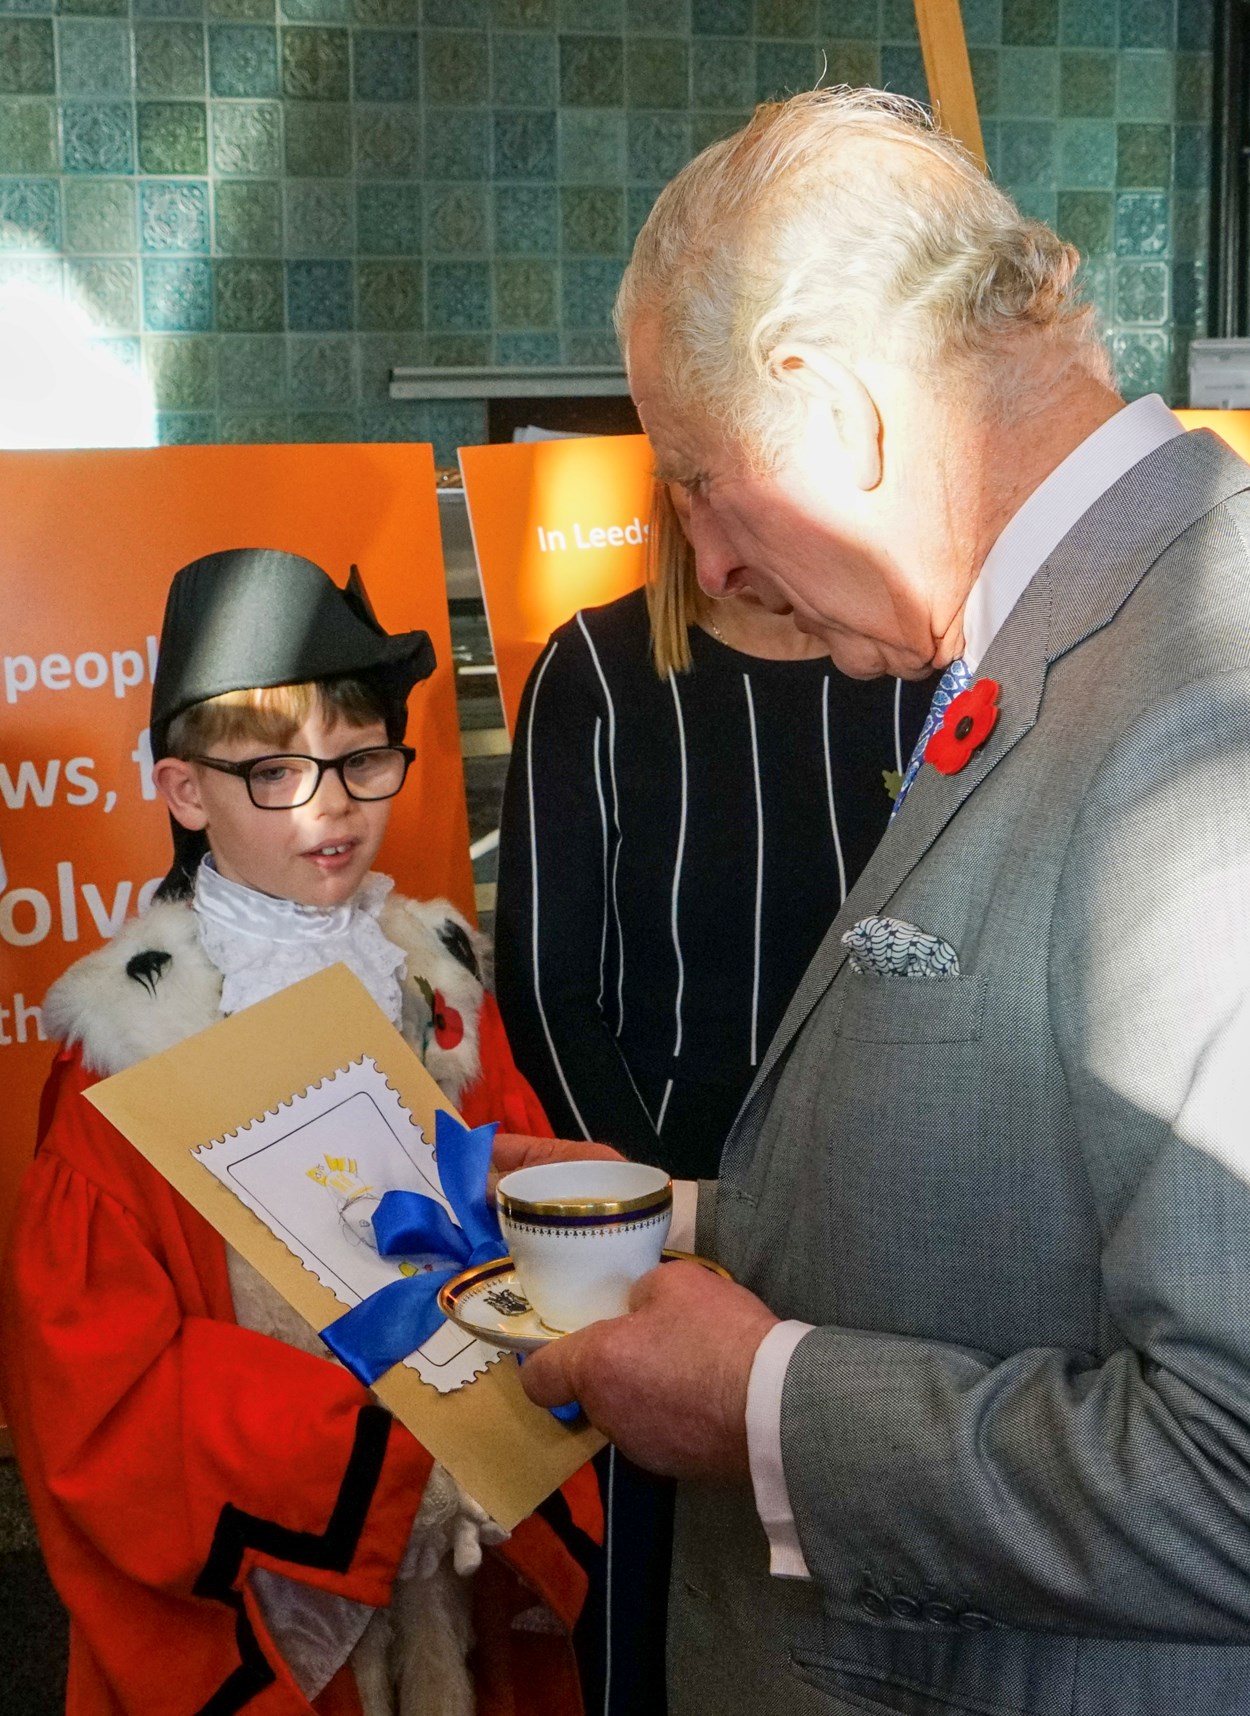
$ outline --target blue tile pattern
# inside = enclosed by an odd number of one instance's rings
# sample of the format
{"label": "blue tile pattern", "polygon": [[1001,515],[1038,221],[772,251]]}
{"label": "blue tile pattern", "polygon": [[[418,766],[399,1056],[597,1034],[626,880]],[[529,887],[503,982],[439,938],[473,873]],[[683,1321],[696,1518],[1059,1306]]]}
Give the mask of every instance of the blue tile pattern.
{"label": "blue tile pattern", "polygon": [[188,102],[139,102],[137,112],[138,155],[141,172],[159,174],[203,173],[207,171],[207,104]]}
{"label": "blue tile pattern", "polygon": [[56,94],[54,35],[51,19],[0,19],[0,94]]}
{"label": "blue tile pattern", "polygon": [[362,184],[356,188],[356,227],[359,252],[364,255],[421,254],[422,192],[419,183],[377,184]]}
{"label": "blue tile pattern", "polygon": [[147,179],[140,183],[140,240],[143,251],[160,252],[207,252],[209,248],[209,219],[208,186],[205,181]]}
{"label": "blue tile pattern", "polygon": [[494,191],[494,231],[496,252],[501,255],[520,254],[543,256],[554,254],[558,246],[559,205],[555,186],[518,186],[508,185]]}
{"label": "blue tile pattern", "polygon": [[498,181],[510,180],[549,181],[554,180],[556,167],[556,115],[554,111],[505,110],[494,115],[494,178]]}
{"label": "blue tile pattern", "polygon": [[[432,437],[443,454],[485,432],[479,403],[392,404],[385,393],[389,366],[401,362],[539,364],[613,361],[610,305],[631,241],[664,182],[698,149],[742,124],[756,98],[812,85],[826,61],[830,81],[877,82],[924,99],[927,91],[911,0],[0,0],[0,279],[23,279],[80,305],[119,361],[141,362],[154,383],[163,441]],[[1084,253],[1082,271],[1127,392],[1182,386],[1188,341],[1205,323],[1213,0],[962,0],[990,165],[1027,213],[1053,222]]]}
{"label": "blue tile pattern", "polygon": [[560,339],[557,333],[538,334],[528,333],[497,334],[494,345],[494,362],[503,365],[514,365],[519,367],[552,365],[560,363]]}
{"label": "blue tile pattern", "polygon": [[626,175],[626,116],[622,111],[604,110],[564,110],[558,117],[558,174],[561,182],[590,184],[622,182]]}
{"label": "blue tile pattern", "polygon": [[285,253],[292,257],[321,258],[350,257],[354,252],[354,207],[351,185],[347,180],[294,180],[286,185],[285,222]]}
{"label": "blue tile pattern", "polygon": [[61,240],[58,188],[54,179],[0,179],[0,251],[54,252],[59,249]]}
{"label": "blue tile pattern", "polygon": [[279,406],[286,399],[286,338],[276,335],[244,334],[221,336],[218,343],[218,389],[221,406],[230,408]]}
{"label": "blue tile pattern", "polygon": [[426,116],[424,140],[426,181],[455,180],[482,181],[489,176],[491,137],[488,112],[484,109],[432,109]]}
{"label": "blue tile pattern", "polygon": [[275,261],[250,261],[231,258],[215,263],[216,326],[224,332],[277,332],[283,328],[283,277],[281,264]]}
{"label": "blue tile pattern", "polygon": [[427,325],[431,330],[462,331],[489,330],[491,325],[490,265],[476,262],[433,262],[427,265]]}
{"label": "blue tile pattern", "polygon": [[485,189],[482,185],[431,186],[426,199],[425,254],[433,256],[485,257],[488,252],[488,219]]}
{"label": "blue tile pattern", "polygon": [[328,261],[300,261],[286,264],[286,307],[288,328],[294,332],[349,329],[353,323],[353,270],[350,262]]}
{"label": "blue tile pattern", "polygon": [[212,103],[211,112],[213,142],[212,165],[215,172],[224,176],[249,175],[265,176],[279,173],[282,168],[282,109],[275,103],[222,103]]}
{"label": "blue tile pattern", "polygon": [[285,149],[286,173],[297,177],[312,176],[345,175],[351,173],[353,144],[350,109],[344,104],[289,103],[279,110]]}
{"label": "blue tile pattern", "polygon": [[66,290],[68,298],[85,310],[96,328],[102,331],[124,332],[138,328],[138,270],[135,262],[126,258],[72,259],[66,266]]}
{"label": "blue tile pattern", "polygon": [[213,326],[213,285],[211,264],[206,262],[145,259],[143,265],[143,300],[144,326],[155,331],[172,332],[205,332]]}
{"label": "blue tile pattern", "polygon": [[61,113],[63,161],[64,171],[71,173],[130,173],[134,165],[134,109],[122,103],[88,103],[71,101],[63,103]]}
{"label": "blue tile pattern", "polygon": [[206,83],[206,64],[203,26],[196,23],[162,22],[138,22],[134,28],[135,78],[137,94],[146,97],[203,97]]}
{"label": "blue tile pattern", "polygon": [[282,86],[287,98],[316,101],[343,101],[349,96],[349,36],[347,30],[325,27],[303,26],[282,29]]}
{"label": "blue tile pattern", "polygon": [[130,95],[132,81],[131,33],[127,25],[119,21],[98,21],[64,17],[59,19],[57,31],[61,90],[65,95],[118,97]]}
{"label": "blue tile pattern", "polygon": [[550,36],[518,33],[496,32],[491,41],[492,101],[497,107],[516,106],[554,108],[557,99],[555,39]]}
{"label": "blue tile pattern", "polygon": [[157,415],[157,443],[163,446],[212,444],[220,440],[218,419],[215,413],[161,412]]}
{"label": "blue tile pattern", "polygon": [[293,405],[302,407],[353,406],[356,398],[355,347],[350,337],[345,335],[291,337],[288,343],[289,377],[289,396]]}
{"label": "blue tile pattern", "polygon": [[[135,191],[131,180],[87,177],[66,180],[61,189],[64,211],[65,248],[72,253],[101,254],[133,254],[136,248]],[[50,187],[55,195],[55,185],[48,181]]]}
{"label": "blue tile pattern", "polygon": [[354,39],[353,79],[355,96],[364,101],[416,101],[420,96],[420,37],[416,31],[375,30],[357,32]]}
{"label": "blue tile pattern", "polygon": [[234,97],[263,97],[277,95],[279,86],[276,31],[256,25],[213,24],[208,31],[210,89],[215,96]]}

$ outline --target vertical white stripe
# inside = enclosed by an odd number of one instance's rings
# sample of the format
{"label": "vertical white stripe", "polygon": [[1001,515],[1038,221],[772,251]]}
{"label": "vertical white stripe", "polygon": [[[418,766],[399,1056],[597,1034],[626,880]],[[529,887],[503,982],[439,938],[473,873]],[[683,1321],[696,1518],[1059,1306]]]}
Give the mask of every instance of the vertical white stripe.
{"label": "vertical white stripe", "polygon": [[[676,674],[669,672],[669,680],[675,707],[679,745],[681,784],[681,804],[671,897],[671,935],[677,964],[677,981],[675,1001],[675,1037],[673,1055],[675,1060],[680,1054],[682,1042],[682,1004],[684,989],[684,965],[680,942],[678,920],[678,901],[687,824],[688,796],[687,756],[683,714],[677,686]],[[662,1124],[663,1106],[657,1127]]]}
{"label": "vertical white stripe", "polygon": [[606,1528],[605,1539],[605,1629],[604,1674],[605,1682],[603,1711],[605,1716],[610,1716],[611,1701],[612,1649],[612,1616],[614,1496],[616,1451],[615,1446],[610,1444],[608,1452],[608,1479],[607,1502],[605,1513]]}
{"label": "vertical white stripe", "polygon": [[533,733],[543,678],[559,646],[554,641],[537,674],[530,704],[526,746],[527,786],[530,820],[531,892],[531,952],[535,1001],[549,1052],[567,1101],[585,1139],[590,1140],[590,1132],[575,1102],[554,1044],[542,1000],[539,959],[539,924],[540,918],[536,818],[533,781]]}
{"label": "vertical white stripe", "polygon": [[600,756],[601,718],[596,717],[594,732],[594,771],[596,792],[599,810],[603,853],[602,868],[602,912],[599,985],[597,1004],[600,1016],[603,1012],[608,920],[608,860],[609,848],[606,811],[603,789]]}
{"label": "vertical white stripe", "polygon": [[611,780],[613,801],[613,820],[616,843],[612,871],[612,897],[617,936],[618,958],[618,980],[617,991],[618,1009],[616,1035],[620,1037],[623,1027],[623,986],[625,955],[621,927],[617,887],[621,846],[620,809],[615,764],[615,745],[616,723],[614,703],[596,650],[585,623],[584,614],[579,610],[577,620],[585,639],[597,672],[608,707],[609,772]]}
{"label": "vertical white stripe", "polygon": [[894,702],[894,734],[896,757],[896,770],[900,775],[904,772],[905,764],[902,751],[901,732],[901,702],[903,683],[901,679],[897,679]]}
{"label": "vertical white stripe", "polygon": [[757,818],[757,847],[754,940],[754,963],[752,997],[750,1063],[754,1068],[758,1063],[758,1013],[760,973],[764,836],[761,783],[757,735],[751,683],[748,674],[743,673],[750,729]]}
{"label": "vertical white stripe", "polygon": [[822,701],[822,718],[825,772],[829,813],[839,875],[840,903],[845,901],[847,893],[847,878],[837,819],[831,769],[831,741],[829,721],[829,707],[830,677],[826,675],[823,682]]}
{"label": "vertical white stripe", "polygon": [[666,1084],[658,1116],[655,1125],[657,1135],[661,1134],[668,1102],[673,1086],[673,1081],[670,1077]]}
{"label": "vertical white stripe", "polygon": [[640,1107],[649,1124],[658,1132],[658,1128],[647,1105],[643,1099],[628,1063],[622,1053],[621,1063],[629,1079]]}

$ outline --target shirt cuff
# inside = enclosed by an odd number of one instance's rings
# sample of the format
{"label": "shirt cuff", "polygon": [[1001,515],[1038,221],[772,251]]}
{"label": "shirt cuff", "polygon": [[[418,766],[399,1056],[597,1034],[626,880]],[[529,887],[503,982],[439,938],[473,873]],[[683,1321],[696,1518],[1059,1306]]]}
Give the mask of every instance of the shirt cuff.
{"label": "shirt cuff", "polygon": [[794,1350],[813,1325],[791,1319],[775,1325],[758,1346],[749,1379],[746,1412],[749,1464],[756,1507],[770,1546],[770,1574],[781,1577],[810,1578],[791,1507],[782,1459],[781,1420],[782,1392],[786,1371]]}
{"label": "shirt cuff", "polygon": [[677,1179],[673,1183],[673,1204],[667,1244],[670,1249],[693,1253],[695,1249],[698,1195],[698,1181]]}

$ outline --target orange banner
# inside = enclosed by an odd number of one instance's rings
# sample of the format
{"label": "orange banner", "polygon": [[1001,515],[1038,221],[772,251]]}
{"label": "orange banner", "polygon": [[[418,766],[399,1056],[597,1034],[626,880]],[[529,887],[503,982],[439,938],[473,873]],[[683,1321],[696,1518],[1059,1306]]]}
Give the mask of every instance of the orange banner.
{"label": "orange banner", "polygon": [[0,1140],[0,1248],[7,1233],[15,1186],[33,1149],[38,1095],[50,1060],[38,1003],[49,985],[71,962],[116,932],[126,916],[145,906],[171,858],[167,816],[152,787],[146,725],[164,598],[173,571],[205,553],[240,546],[278,547],[309,557],[342,583],[357,562],[381,622],[390,631],[424,627],[433,639],[439,668],[413,693],[408,737],[418,757],[395,809],[381,864],[406,892],[449,895],[471,913],[473,891],[432,455],[429,446],[208,447],[0,455],[0,576],[4,621],[0,639],[0,1040],[4,1125]]}
{"label": "orange banner", "polygon": [[471,447],[460,450],[460,463],[508,731],[514,731],[524,683],[551,632],[580,608],[606,603],[640,586],[644,582],[653,459],[647,438],[636,435]]}

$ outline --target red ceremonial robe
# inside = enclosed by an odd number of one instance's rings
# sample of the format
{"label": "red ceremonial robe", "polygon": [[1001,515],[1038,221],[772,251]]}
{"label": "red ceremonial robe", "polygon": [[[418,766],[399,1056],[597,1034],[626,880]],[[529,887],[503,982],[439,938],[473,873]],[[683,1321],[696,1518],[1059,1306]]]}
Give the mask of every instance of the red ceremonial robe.
{"label": "red ceremonial robe", "polygon": [[[349,1670],[340,1671],[314,1707],[304,1698],[271,1639],[247,1580],[257,1566],[369,1605],[387,1605],[432,1458],[342,1367],[236,1325],[222,1239],[81,1095],[93,1078],[70,1049],[57,1057],[44,1097],[37,1154],[23,1185],[4,1286],[0,1386],[48,1568],[71,1617],[68,1716],[297,1715],[314,1709],[340,1716],[360,1710]],[[476,1648],[473,1664],[479,1716],[577,1716],[582,1707],[569,1633],[584,1595],[585,1575],[548,1526],[535,1516],[486,1557],[474,1585]],[[466,1121],[546,1133],[545,1118],[511,1060],[493,999],[485,995],[480,1016],[482,1075],[460,1098]],[[575,1521],[594,1535],[598,1502],[589,1467],[564,1489]],[[531,1623],[539,1602],[553,1612],[562,1629]]]}

